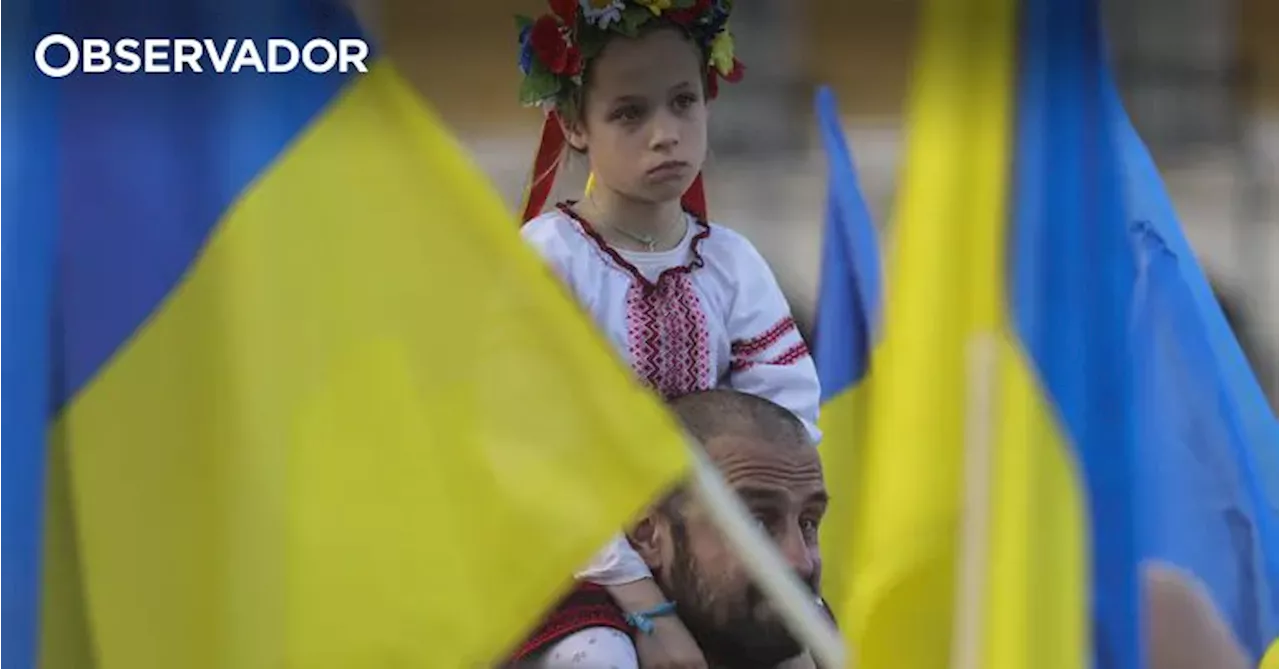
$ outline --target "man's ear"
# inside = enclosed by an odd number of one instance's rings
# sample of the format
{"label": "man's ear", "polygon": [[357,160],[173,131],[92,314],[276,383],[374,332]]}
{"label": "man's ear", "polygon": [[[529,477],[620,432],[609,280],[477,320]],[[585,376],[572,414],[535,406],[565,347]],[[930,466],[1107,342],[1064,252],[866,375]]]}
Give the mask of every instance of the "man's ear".
{"label": "man's ear", "polygon": [[662,567],[662,547],[665,540],[667,529],[666,524],[658,517],[650,511],[628,533],[628,538],[633,547],[652,571]]}

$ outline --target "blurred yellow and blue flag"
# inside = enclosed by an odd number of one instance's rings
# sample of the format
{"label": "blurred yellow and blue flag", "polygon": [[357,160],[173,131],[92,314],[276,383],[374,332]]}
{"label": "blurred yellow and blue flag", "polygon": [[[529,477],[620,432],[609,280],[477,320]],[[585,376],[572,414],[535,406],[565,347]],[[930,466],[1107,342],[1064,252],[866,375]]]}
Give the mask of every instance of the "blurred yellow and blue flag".
{"label": "blurred yellow and blue flag", "polygon": [[864,389],[879,323],[881,303],[881,271],[879,239],[861,191],[853,158],[844,135],[836,99],[830,89],[823,87],[818,91],[814,105],[828,167],[826,212],[819,300],[814,340],[814,355],[822,387],[821,426],[825,437],[820,448],[831,502],[822,527],[823,588],[838,619],[842,616],[843,596],[849,586],[857,480],[857,445],[866,427],[867,398]]}
{"label": "blurred yellow and blue flag", "polygon": [[867,380],[868,422],[859,449],[851,584],[841,623],[858,666],[865,669],[969,667],[1001,669],[1135,668],[1141,666],[1134,472],[1136,424],[1126,319],[1136,272],[1126,226],[1118,162],[1103,100],[1103,47],[1097,3],[1091,0],[931,0],[923,6],[908,115],[909,144],[890,245],[884,330]]}
{"label": "blurred yellow and blue flag", "polygon": [[1277,616],[1277,454],[1280,426],[1183,232],[1155,166],[1122,106],[1113,86],[1105,93],[1124,168],[1128,222],[1139,264],[1131,317],[1131,333],[1139,403],[1139,546],[1142,558],[1178,567],[1180,572],[1199,581],[1250,658],[1256,662],[1277,639]]}
{"label": "blurred yellow and blue flag", "polygon": [[[15,666],[125,668],[427,666],[482,666],[502,657],[591,553],[685,469],[684,440],[660,404],[638,385],[518,236],[503,203],[393,67],[374,55],[368,72],[134,75],[113,72],[37,82],[47,108],[24,110],[23,151],[34,167],[22,182],[33,205],[4,221],[26,235],[33,258],[9,270],[31,280],[24,316],[33,363],[5,369],[6,390],[30,393],[24,411],[51,397],[48,428],[24,417],[20,442],[6,441],[5,483],[23,482],[26,507],[6,506],[6,548],[31,558],[31,568],[5,574],[6,637]],[[191,35],[214,39],[357,39],[361,33],[345,6],[326,2],[242,0],[172,4],[86,0],[61,4],[56,31],[107,38]],[[48,489],[40,492],[46,444]]]}
{"label": "blurred yellow and blue flag", "polygon": [[[56,110],[50,79],[39,78],[30,64],[27,44],[10,38],[12,28],[0,22],[0,139],[0,222],[0,666],[25,669],[31,666],[36,644],[42,526],[40,513],[45,477],[45,428],[49,375],[49,335],[56,228],[51,222],[55,207],[51,186],[57,179],[50,147]],[[33,12],[47,12],[47,6],[32,4]],[[32,16],[32,24],[43,18]],[[4,17],[17,18],[11,11]]]}

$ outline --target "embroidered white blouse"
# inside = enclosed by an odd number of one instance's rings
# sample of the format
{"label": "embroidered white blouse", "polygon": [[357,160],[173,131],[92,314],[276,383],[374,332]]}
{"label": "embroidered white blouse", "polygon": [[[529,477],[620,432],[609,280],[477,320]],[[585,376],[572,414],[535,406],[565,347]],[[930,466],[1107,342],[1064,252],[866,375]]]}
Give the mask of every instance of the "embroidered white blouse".
{"label": "embroidered white blouse", "polygon": [[[521,231],[525,239],[538,251],[586,309],[638,376],[666,398],[723,386],[769,399],[793,412],[804,422],[814,443],[821,437],[816,426],[820,397],[817,372],[779,286],[765,260],[745,237],[727,228],[690,218],[687,235],[674,249],[658,252],[637,252],[614,249],[589,225],[564,204],[528,222]],[[607,586],[631,582],[650,576],[647,566],[620,535],[577,578]]]}

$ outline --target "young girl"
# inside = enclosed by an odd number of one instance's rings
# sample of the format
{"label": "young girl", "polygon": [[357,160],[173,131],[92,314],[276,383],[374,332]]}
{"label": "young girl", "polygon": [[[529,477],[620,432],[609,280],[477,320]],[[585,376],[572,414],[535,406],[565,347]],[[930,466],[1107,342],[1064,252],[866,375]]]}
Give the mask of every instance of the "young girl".
{"label": "young girl", "polygon": [[[816,371],[776,281],[762,257],[743,236],[705,220],[700,171],[707,152],[707,101],[716,94],[717,77],[736,82],[743,73],[726,26],[732,3],[727,0],[550,0],[551,13],[534,20],[521,19],[522,101],[548,110],[524,214],[523,236],[543,256],[645,382],[666,398],[724,385],[765,397],[791,410],[807,424],[816,444],[819,389]],[[655,667],[705,667],[703,657],[638,556],[620,536],[576,577],[582,585],[566,603],[610,597],[626,616],[587,615],[589,607],[552,617],[520,654],[538,653],[552,664],[578,655],[577,646],[591,650],[591,665],[608,657],[610,665]],[[587,157],[592,175],[584,198],[540,215],[565,146]]]}

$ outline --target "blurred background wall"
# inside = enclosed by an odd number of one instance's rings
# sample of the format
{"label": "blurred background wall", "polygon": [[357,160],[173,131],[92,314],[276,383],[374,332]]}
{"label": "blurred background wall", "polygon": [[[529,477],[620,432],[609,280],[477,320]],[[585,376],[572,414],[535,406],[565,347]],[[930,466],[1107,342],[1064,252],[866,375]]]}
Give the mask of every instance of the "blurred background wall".
{"label": "blurred background wall", "polygon": [[[1277,83],[1276,0],[1110,0],[1106,6],[1115,66],[1130,113],[1159,164],[1193,244],[1216,285],[1275,405],[1277,390],[1277,246]],[[829,84],[837,95],[868,200],[878,223],[888,225],[902,141],[902,116],[917,0],[739,0],[733,21],[739,53],[749,70],[743,83],[722,88],[722,99],[713,107],[712,154],[708,170],[708,195],[713,218],[748,235],[770,260],[802,321],[809,321],[815,302],[822,215],[824,165],[812,124],[811,104],[815,85]],[[514,209],[519,201],[541,121],[538,111],[518,107],[514,14],[546,11],[540,0],[490,0],[483,2],[436,0],[367,0],[366,11],[387,49],[465,143]],[[557,189],[564,198],[580,193],[584,171],[577,164]]]}

